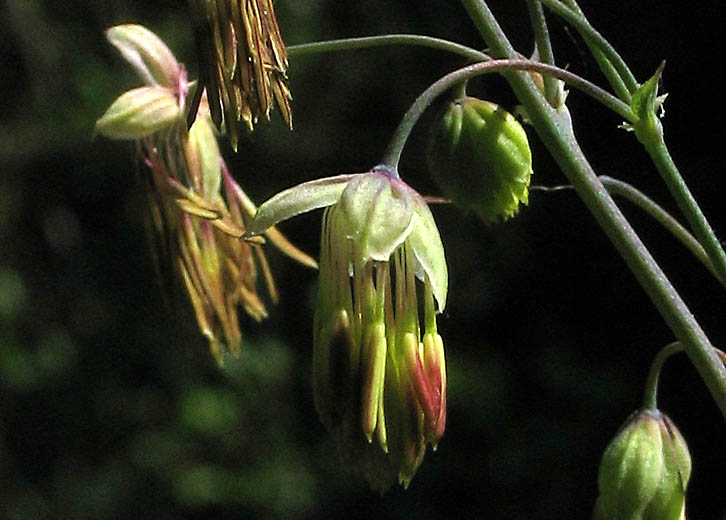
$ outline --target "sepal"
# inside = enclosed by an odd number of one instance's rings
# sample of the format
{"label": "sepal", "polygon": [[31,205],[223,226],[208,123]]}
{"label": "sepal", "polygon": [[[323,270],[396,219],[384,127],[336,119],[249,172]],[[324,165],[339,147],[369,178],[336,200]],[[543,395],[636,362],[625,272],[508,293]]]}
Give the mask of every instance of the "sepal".
{"label": "sepal", "polygon": [[177,88],[181,72],[181,67],[170,50],[158,36],[141,25],[131,24],[125,24],[109,28],[105,33],[110,43],[116,47],[142,78],[149,84],[158,85],[173,89]]}
{"label": "sepal", "polygon": [[104,136],[115,139],[124,139],[133,140],[140,139],[174,124],[181,119],[182,113],[173,92],[166,88],[155,86],[148,86],[134,89],[128,91],[115,100],[105,113],[96,123],[96,130]]}

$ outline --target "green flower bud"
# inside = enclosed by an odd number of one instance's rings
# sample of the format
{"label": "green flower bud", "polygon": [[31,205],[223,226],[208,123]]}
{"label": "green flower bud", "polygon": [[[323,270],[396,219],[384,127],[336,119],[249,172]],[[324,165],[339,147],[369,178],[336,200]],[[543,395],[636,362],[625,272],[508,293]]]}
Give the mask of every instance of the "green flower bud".
{"label": "green flower bud", "polygon": [[691,462],[686,443],[669,418],[657,410],[645,410],[634,414],[616,436],[607,448],[601,462],[598,479],[600,494],[595,513],[604,520],[679,520],[685,511],[685,493],[691,470]]}
{"label": "green flower bud", "polygon": [[461,208],[475,213],[487,223],[512,217],[518,212],[520,202],[527,204],[532,165],[531,152],[525,131],[513,116],[496,104],[470,97],[466,97],[450,103],[436,122],[431,135],[428,155],[430,167],[435,180],[445,195]]}
{"label": "green flower bud", "polygon": [[170,50],[159,37],[152,32],[140,25],[130,24],[125,24],[109,28],[106,33],[107,38],[121,53],[126,60],[134,67],[139,75],[149,84],[163,86],[172,89],[178,88],[181,71],[181,67]]}
{"label": "green flower bud", "polygon": [[105,113],[96,123],[96,130],[104,136],[115,139],[140,139],[172,125],[181,119],[182,114],[175,96],[173,92],[167,88],[155,86],[149,86],[133,89],[123,94],[112,103]]}

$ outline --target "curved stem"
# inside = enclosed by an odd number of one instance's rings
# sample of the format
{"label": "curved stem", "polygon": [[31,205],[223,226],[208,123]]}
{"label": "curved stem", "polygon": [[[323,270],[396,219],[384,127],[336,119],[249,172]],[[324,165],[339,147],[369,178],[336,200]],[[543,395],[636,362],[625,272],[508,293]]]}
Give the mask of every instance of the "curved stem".
{"label": "curved stem", "polygon": [[[628,183],[606,176],[599,176],[599,179],[610,194],[621,196],[637,206],[659,223],[686,247],[720,282],[721,280],[710,259],[701,245],[675,218],[649,197]],[[535,190],[551,192],[575,188],[571,185],[562,185],[549,187],[539,186],[531,186],[529,190]]]}
{"label": "curved stem", "polygon": [[644,410],[657,410],[657,395],[658,383],[661,370],[666,360],[673,355],[684,350],[680,342],[674,342],[661,349],[652,361],[646,382],[642,408]]}
{"label": "curved stem", "polygon": [[394,45],[408,45],[421,46],[454,53],[473,61],[485,61],[492,58],[485,53],[457,43],[442,39],[414,34],[388,34],[367,37],[353,38],[308,43],[288,46],[288,56],[298,56],[322,52],[342,51]]}
{"label": "curved stem", "polygon": [[601,181],[609,193],[619,195],[635,204],[666,228],[670,232],[722,283],[726,283],[726,279],[721,278],[703,247],[690,233],[686,228],[681,225],[678,221],[654,201],[628,183],[605,176],[600,176]]}
{"label": "curved stem", "polygon": [[[552,109],[527,74],[511,72],[506,75],[507,80],[527,112],[540,137],[560,167],[627,264],[687,353],[726,419],[726,368],[704,332],[678,293],[618,208],[598,178],[581,150],[567,121],[563,121],[562,114]],[[496,56],[513,56],[515,51],[485,2],[481,0],[461,0],[476,26]]]}
{"label": "curved stem", "polygon": [[396,169],[398,165],[403,148],[413,128],[427,107],[440,95],[456,84],[482,74],[506,71],[532,71],[553,76],[582,91],[597,100],[629,121],[633,121],[634,116],[629,106],[605,91],[584,79],[572,73],[554,66],[528,60],[514,59],[494,60],[477,63],[457,70],[444,76],[429,87],[413,103],[398,126],[383,158],[382,163]]}
{"label": "curved stem", "polygon": [[640,131],[636,132],[639,139],[651,157],[660,174],[691,227],[695,235],[705,250],[718,274],[718,278],[726,285],[726,254],[708,221],[689,189],[671,157],[663,138],[662,130],[659,125],[646,126]]}
{"label": "curved stem", "polygon": [[[545,5],[577,29],[593,52],[594,55],[611,84],[621,98],[629,102],[631,95],[638,87],[638,83],[627,65],[611,44],[598,32],[590,24],[579,9],[574,10],[557,0],[539,0]],[[603,54],[600,56],[594,51],[598,51]],[[603,56],[607,62],[602,61]]]}

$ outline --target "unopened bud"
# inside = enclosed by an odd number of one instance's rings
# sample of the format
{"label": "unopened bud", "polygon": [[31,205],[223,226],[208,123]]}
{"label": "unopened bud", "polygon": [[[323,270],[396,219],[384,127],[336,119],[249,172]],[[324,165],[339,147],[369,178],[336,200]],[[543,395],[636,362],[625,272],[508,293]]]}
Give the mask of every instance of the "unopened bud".
{"label": "unopened bud", "polygon": [[600,493],[596,513],[606,520],[679,520],[685,511],[685,493],[691,470],[691,460],[684,440],[669,418],[657,410],[645,410],[634,414],[606,449],[600,467],[598,481]]}
{"label": "unopened bud", "polygon": [[128,91],[115,100],[105,113],[96,123],[97,131],[107,137],[115,139],[140,139],[169,126],[179,121],[182,115],[175,96],[171,90],[161,87],[151,86],[138,88]]}
{"label": "unopened bud", "polygon": [[528,191],[532,169],[531,152],[525,131],[514,117],[497,104],[470,97],[465,97],[449,104],[445,111],[438,119],[432,132],[429,147],[429,164],[435,180],[445,195],[461,208],[475,213],[486,222],[494,222],[501,218],[506,219],[516,214],[520,203],[528,203]]}

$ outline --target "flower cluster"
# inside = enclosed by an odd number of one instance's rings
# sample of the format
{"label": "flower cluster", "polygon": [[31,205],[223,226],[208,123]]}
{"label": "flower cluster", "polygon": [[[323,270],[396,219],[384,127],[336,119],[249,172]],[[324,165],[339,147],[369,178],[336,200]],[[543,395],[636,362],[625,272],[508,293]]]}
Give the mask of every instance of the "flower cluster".
{"label": "flower cluster", "polygon": [[226,133],[235,151],[241,128],[251,132],[261,115],[269,121],[273,103],[277,104],[286,123],[292,127],[292,117],[290,105],[291,95],[287,83],[287,53],[277,23],[271,0],[189,0],[195,22],[195,32],[200,59],[201,79],[207,90],[211,115],[217,127],[221,130],[223,120]]}
{"label": "flower cluster", "polygon": [[[221,156],[206,101],[203,96],[194,123],[188,131],[183,117],[189,86],[184,68],[156,35],[139,25],[122,25],[110,29],[106,35],[148,84],[129,91],[120,96],[97,122],[97,131],[110,138],[136,140],[138,154],[149,173],[143,177],[148,197],[154,237],[163,273],[174,270],[182,280],[195,313],[199,328],[209,342],[211,352],[220,363],[225,349],[233,353],[239,352],[241,340],[237,311],[240,305],[253,319],[260,320],[267,316],[266,308],[257,291],[257,274],[262,273],[271,301],[278,299],[276,289],[261,244],[240,240],[257,208],[230,174]],[[315,262],[293,246],[274,228],[265,233],[269,241],[300,262],[315,267]]]}
{"label": "flower cluster", "polygon": [[422,462],[427,443],[435,448],[444,431],[446,419],[446,374],[443,341],[437,331],[436,314],[444,308],[448,283],[448,275],[442,244],[435,222],[425,201],[389,168],[380,166],[367,173],[339,176],[306,183],[282,192],[260,206],[257,215],[248,227],[248,234],[260,233],[276,222],[315,208],[327,208],[323,217],[318,300],[314,326],[313,380],[315,404],[323,422],[335,438],[344,461],[362,474],[374,489],[386,490],[396,479],[406,487]]}

